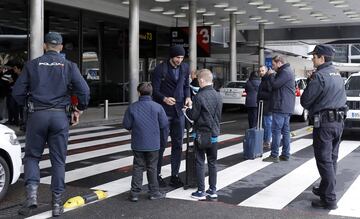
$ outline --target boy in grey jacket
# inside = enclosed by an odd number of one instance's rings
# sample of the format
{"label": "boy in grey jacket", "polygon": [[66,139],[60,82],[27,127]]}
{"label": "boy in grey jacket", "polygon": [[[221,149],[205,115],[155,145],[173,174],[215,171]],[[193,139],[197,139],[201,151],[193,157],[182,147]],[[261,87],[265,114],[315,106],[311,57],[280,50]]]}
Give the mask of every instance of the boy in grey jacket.
{"label": "boy in grey jacket", "polygon": [[149,199],[153,200],[156,199],[164,198],[165,194],[159,192],[159,187],[157,179],[157,164],[160,146],[160,131],[168,126],[168,120],[166,114],[162,106],[152,100],[151,96],[153,88],[149,82],[143,82],[138,85],[137,89],[140,96],[138,101],[130,105],[126,111],[123,120],[123,127],[126,129],[131,130],[131,146],[134,155],[131,188],[129,200],[134,202],[138,202],[138,196],[141,191],[142,186],[143,172],[144,168],[146,167],[150,193]]}

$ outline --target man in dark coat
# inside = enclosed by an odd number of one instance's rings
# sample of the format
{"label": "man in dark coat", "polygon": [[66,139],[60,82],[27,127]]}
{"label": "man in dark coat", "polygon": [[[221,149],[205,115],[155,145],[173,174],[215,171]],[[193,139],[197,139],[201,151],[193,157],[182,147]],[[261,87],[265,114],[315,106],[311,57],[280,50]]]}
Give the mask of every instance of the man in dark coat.
{"label": "man in dark coat", "polygon": [[[270,80],[272,91],[271,106],[272,104],[272,137],[271,152],[270,156],[264,159],[263,161],[270,162],[279,162],[279,158],[282,161],[288,161],[290,157],[290,117],[294,110],[295,104],[295,76],[293,71],[290,67],[290,64],[286,62],[284,57],[277,55],[272,58],[272,65],[277,74],[271,74]],[[283,142],[282,152],[279,157],[279,152],[280,142]]]}
{"label": "man in dark coat", "polygon": [[182,46],[177,45],[170,48],[170,59],[167,61],[160,64],[155,68],[152,79],[152,83],[154,91],[153,93],[153,97],[155,101],[162,105],[168,117],[169,123],[169,128],[164,130],[161,134],[161,144],[159,153],[158,172],[158,180],[161,187],[165,187],[167,185],[161,176],[161,170],[163,155],[167,142],[168,136],[170,132],[172,146],[171,147],[171,176],[169,185],[173,187],[180,187],[184,185],[178,175],[181,161],[182,148],[185,123],[185,119],[182,110],[183,106],[191,106],[192,102],[190,97],[189,78],[189,66],[183,62],[185,51]]}
{"label": "man in dark coat", "polygon": [[270,75],[268,67],[264,65],[263,65],[259,67],[259,74],[261,78],[261,82],[259,86],[257,101],[263,100],[264,105],[263,112],[263,118],[264,138],[264,148],[266,149],[270,149],[272,135],[271,128],[272,123],[271,102],[271,92],[272,90],[270,82]]}

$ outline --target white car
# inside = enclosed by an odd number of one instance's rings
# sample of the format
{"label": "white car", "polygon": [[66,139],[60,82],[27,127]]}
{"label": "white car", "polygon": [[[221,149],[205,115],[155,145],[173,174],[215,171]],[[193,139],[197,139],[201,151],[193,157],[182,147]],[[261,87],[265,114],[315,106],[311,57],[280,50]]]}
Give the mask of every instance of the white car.
{"label": "white car", "polygon": [[347,103],[348,107],[347,116],[345,120],[345,128],[346,130],[355,129],[360,129],[360,73],[354,73],[350,75],[350,77],[346,80],[345,87],[347,98]]}
{"label": "white car", "polygon": [[246,94],[245,89],[246,81],[230,81],[222,88],[220,88],[220,93],[222,97],[223,101],[223,105],[238,105],[245,106]]}
{"label": "white car", "polygon": [[307,79],[305,78],[296,78],[295,81],[295,104],[294,111],[292,115],[295,116],[299,116],[301,121],[305,122],[306,121],[308,120],[308,111],[302,107],[301,103],[300,102],[300,98],[303,92],[307,85]]}
{"label": "white car", "polygon": [[21,153],[21,147],[16,135],[14,131],[4,125],[0,125],[0,202],[4,197],[10,184],[14,184],[18,179],[20,175],[21,171],[22,162]]}

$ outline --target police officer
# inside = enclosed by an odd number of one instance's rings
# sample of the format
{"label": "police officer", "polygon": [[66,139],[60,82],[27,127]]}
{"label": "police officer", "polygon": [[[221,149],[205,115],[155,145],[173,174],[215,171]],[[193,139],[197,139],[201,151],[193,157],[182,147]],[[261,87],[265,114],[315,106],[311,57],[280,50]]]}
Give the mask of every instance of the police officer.
{"label": "police officer", "polygon": [[332,64],[332,60],[336,50],[330,45],[317,45],[311,53],[313,56],[312,61],[316,70],[311,76],[311,80],[301,96],[301,104],[305,109],[309,110],[309,115],[314,119],[313,140],[313,144],[315,157],[318,169],[321,179],[319,187],[314,187],[312,191],[315,195],[320,197],[320,200],[311,201],[314,208],[322,208],[331,210],[337,208],[335,191],[337,162],[339,146],[344,125],[344,117],[346,114],[346,95],[343,80]]}
{"label": "police officer", "polygon": [[63,211],[62,200],[62,195],[65,190],[65,162],[67,149],[69,126],[69,118],[70,92],[76,94],[80,104],[71,112],[71,121],[75,126],[79,121],[80,114],[87,106],[89,99],[89,88],[86,82],[81,75],[76,64],[65,59],[60,53],[62,49],[62,38],[60,34],[55,32],[49,32],[45,37],[44,48],[46,52],[44,55],[28,62],[25,66],[22,73],[14,86],[12,94],[16,101],[20,105],[24,105],[27,96],[28,115],[24,164],[24,176],[26,191],[26,199],[19,211],[19,214],[24,215],[30,214],[32,209],[37,207],[37,193],[40,175],[39,163],[46,143],[49,148],[52,167],[51,171],[52,175],[51,187],[52,193],[52,212],[53,216],[57,216],[61,215]]}

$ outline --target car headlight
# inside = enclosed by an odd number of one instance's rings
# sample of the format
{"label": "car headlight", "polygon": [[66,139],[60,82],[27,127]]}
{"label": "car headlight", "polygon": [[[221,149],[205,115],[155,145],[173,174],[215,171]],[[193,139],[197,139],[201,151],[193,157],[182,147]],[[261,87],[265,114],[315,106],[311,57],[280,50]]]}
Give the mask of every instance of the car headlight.
{"label": "car headlight", "polygon": [[20,144],[15,134],[10,132],[6,132],[5,134],[9,135],[9,141],[12,145],[16,145]]}

